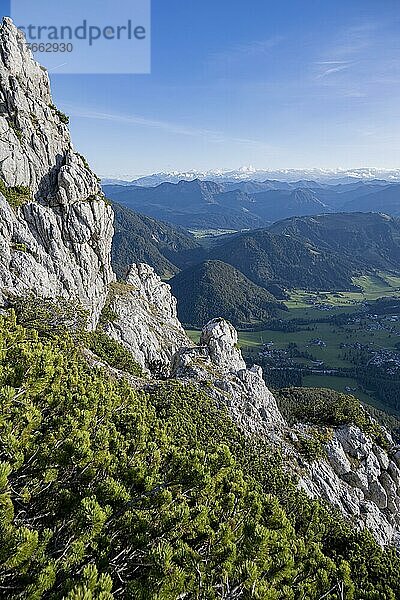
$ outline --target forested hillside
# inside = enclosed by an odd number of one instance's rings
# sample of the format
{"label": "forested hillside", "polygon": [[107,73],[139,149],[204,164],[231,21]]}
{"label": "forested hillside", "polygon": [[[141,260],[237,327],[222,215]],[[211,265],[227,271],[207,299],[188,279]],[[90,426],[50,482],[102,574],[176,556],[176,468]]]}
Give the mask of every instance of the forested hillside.
{"label": "forested hillside", "polygon": [[288,236],[303,243],[310,243],[321,251],[330,252],[345,261],[354,271],[371,272],[375,269],[390,271],[400,271],[400,219],[383,214],[367,213],[346,214],[342,213],[332,215],[325,215],[310,217],[296,217],[276,223],[269,229],[271,233]]}
{"label": "forested hillside", "polygon": [[178,315],[182,323],[201,327],[210,320],[222,315],[236,326],[242,327],[251,324],[256,324],[265,322],[273,316],[279,315],[279,311],[287,310],[284,304],[277,301],[274,296],[265,289],[253,283],[235,268],[220,261],[206,261],[176,275],[170,282],[174,296],[178,299]]}
{"label": "forested hillside", "polygon": [[276,235],[266,229],[262,229],[240,235],[217,247],[211,251],[210,258],[223,261],[233,266],[258,285],[265,286],[274,283],[290,288],[297,287],[301,288],[342,290],[352,288],[352,279],[353,271],[344,258],[339,255],[324,251],[308,242],[301,241],[288,235]]}
{"label": "forested hillside", "polygon": [[194,237],[183,229],[178,228],[134,212],[124,206],[113,203],[115,233],[113,239],[112,255],[113,267],[119,277],[123,277],[132,263],[141,262],[151,265],[160,277],[168,278],[187,266],[202,259],[206,253],[203,247],[197,243]]}

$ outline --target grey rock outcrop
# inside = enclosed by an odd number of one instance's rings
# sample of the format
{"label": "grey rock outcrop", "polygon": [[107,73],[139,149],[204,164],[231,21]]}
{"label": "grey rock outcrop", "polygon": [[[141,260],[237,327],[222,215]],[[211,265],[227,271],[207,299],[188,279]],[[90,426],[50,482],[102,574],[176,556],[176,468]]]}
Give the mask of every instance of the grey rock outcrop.
{"label": "grey rock outcrop", "polygon": [[171,371],[171,363],[173,357],[179,348],[190,346],[191,343],[177,317],[176,301],[171,292],[170,286],[161,280],[156,274],[153,268],[145,264],[136,264],[131,267],[124,284],[117,284],[112,287],[109,307],[116,317],[106,325],[106,331],[112,338],[121,343],[128,349],[143,368],[158,376],[169,376]]}
{"label": "grey rock outcrop", "polygon": [[0,27],[0,177],[4,191],[10,191],[17,186],[23,186],[30,197],[19,207],[10,205],[5,196],[0,193],[0,306],[6,306],[10,296],[21,296],[31,293],[47,297],[77,298],[90,313],[91,327],[95,326],[107,295],[109,283],[115,279],[111,267],[110,254],[113,231],[112,209],[105,204],[97,179],[83,158],[73,150],[65,117],[53,106],[47,72],[33,59],[23,36],[6,17]]}
{"label": "grey rock outcrop", "polygon": [[181,349],[175,356],[173,374],[179,379],[189,382],[209,383],[203,388],[222,405],[226,406],[232,418],[247,435],[260,435],[279,451],[285,459],[286,469],[299,475],[299,485],[308,495],[334,505],[343,515],[359,528],[368,527],[380,544],[400,544],[400,454],[395,449],[389,454],[356,426],[350,425],[334,428],[330,439],[324,445],[324,454],[319,460],[307,461],[299,452],[296,444],[299,436],[312,437],[316,428],[300,423],[293,428],[289,427],[282,417],[275,399],[264,382],[262,369],[257,366],[247,369],[237,345],[237,336],[233,327],[221,319],[215,319],[204,327],[199,346]]}
{"label": "grey rock outcrop", "polygon": [[235,372],[246,369],[246,365],[238,348],[238,337],[236,329],[229,323],[222,319],[213,319],[203,328],[200,340],[200,345],[208,348],[210,360],[218,367],[225,371],[230,371]]}
{"label": "grey rock outcrop", "polygon": [[275,399],[265,384],[261,367],[255,366],[248,370],[237,345],[237,331],[223,319],[214,319],[203,328],[199,346],[180,349],[175,356],[172,373],[174,377],[184,381],[210,382],[211,386],[207,388],[207,392],[228,408],[229,412],[237,424],[247,433],[267,436],[271,441],[279,439],[276,434],[284,425],[284,420],[277,406]]}
{"label": "grey rock outcrop", "polygon": [[368,527],[382,545],[393,543],[399,546],[400,540],[400,470],[391,456],[395,450],[389,453],[375,443],[355,425],[347,425],[335,429],[332,438],[325,446],[326,458],[314,462],[306,467],[307,474],[302,477],[301,485],[311,496],[321,498],[333,504],[354,523],[361,527]]}

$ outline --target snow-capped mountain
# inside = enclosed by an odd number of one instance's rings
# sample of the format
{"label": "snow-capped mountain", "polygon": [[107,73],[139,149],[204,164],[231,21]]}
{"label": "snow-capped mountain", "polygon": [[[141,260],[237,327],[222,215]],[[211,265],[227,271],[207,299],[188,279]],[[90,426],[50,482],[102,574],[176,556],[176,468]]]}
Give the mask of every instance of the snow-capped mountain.
{"label": "snow-capped mountain", "polygon": [[400,182],[400,169],[359,168],[350,170],[340,169],[298,169],[260,170],[250,166],[240,168],[236,170],[218,170],[204,171],[192,170],[184,172],[175,171],[169,172],[163,172],[152,174],[128,181],[124,180],[104,178],[103,184],[135,185],[146,187],[155,186],[165,182],[176,183],[183,180],[190,181],[197,179],[217,182],[238,181],[250,181],[261,182],[267,180],[274,180],[292,182],[303,180],[310,180],[323,183],[349,183],[355,180],[369,181],[378,179],[391,182]]}

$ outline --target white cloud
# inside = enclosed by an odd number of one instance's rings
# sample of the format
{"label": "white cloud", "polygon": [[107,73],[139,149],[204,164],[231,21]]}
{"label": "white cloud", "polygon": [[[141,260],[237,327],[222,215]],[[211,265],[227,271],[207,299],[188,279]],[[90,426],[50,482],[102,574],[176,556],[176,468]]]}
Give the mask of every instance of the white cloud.
{"label": "white cloud", "polygon": [[276,150],[273,147],[261,141],[248,138],[229,136],[220,131],[190,127],[167,121],[151,119],[137,115],[124,115],[107,112],[101,112],[93,110],[81,108],[71,105],[63,104],[70,116],[79,118],[113,122],[136,126],[152,128],[179,135],[201,138],[210,143],[227,144],[234,144],[252,147],[257,147],[261,150],[268,151]]}

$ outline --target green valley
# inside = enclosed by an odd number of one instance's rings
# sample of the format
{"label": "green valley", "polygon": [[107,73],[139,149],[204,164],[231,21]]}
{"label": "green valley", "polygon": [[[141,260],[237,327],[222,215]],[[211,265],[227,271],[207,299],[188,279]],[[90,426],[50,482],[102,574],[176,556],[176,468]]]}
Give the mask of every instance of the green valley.
{"label": "green valley", "polygon": [[[239,332],[239,343],[249,363],[256,362],[263,367],[267,384],[273,389],[290,385],[326,388],[353,394],[363,402],[400,417],[400,407],[397,396],[391,389],[400,376],[400,278],[383,273],[374,276],[365,276],[354,279],[354,284],[361,289],[357,292],[311,292],[303,290],[294,290],[286,302],[288,312],[280,314],[280,318],[271,320],[268,327],[257,330]],[[191,330],[189,334],[194,341],[198,341],[199,333]]]}

